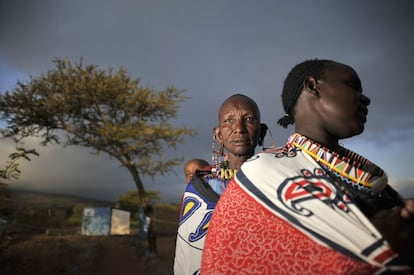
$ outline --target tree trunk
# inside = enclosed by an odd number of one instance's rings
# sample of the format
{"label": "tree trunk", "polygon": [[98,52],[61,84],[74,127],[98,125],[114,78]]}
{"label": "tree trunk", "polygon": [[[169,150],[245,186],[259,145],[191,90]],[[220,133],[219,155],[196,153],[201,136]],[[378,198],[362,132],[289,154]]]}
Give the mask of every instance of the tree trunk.
{"label": "tree trunk", "polygon": [[144,188],[143,184],[140,178],[138,171],[135,166],[132,166],[128,165],[127,168],[133,178],[138,191],[138,194],[140,198],[145,198],[146,196],[146,192]]}

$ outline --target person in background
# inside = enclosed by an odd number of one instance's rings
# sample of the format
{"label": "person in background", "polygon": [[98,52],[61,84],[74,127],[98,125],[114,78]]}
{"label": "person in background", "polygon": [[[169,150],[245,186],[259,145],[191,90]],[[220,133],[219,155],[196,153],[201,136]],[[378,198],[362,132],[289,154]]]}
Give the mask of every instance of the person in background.
{"label": "person in background", "polygon": [[191,180],[192,177],[196,170],[199,170],[204,167],[209,166],[209,163],[206,161],[202,159],[194,158],[196,159],[192,159],[186,162],[184,166],[184,174],[186,178],[186,184],[188,184]]}
{"label": "person in background", "polygon": [[242,94],[235,94],[226,99],[220,107],[218,115],[218,126],[213,129],[213,139],[219,144],[217,149],[213,141],[213,164],[196,172],[186,189],[183,196],[183,200],[180,212],[180,219],[177,236],[174,264],[174,274],[198,274],[201,264],[201,255],[211,216],[218,199],[229,181],[239,168],[241,164],[254,154],[256,146],[261,144],[267,129],[265,125],[260,123],[260,111],[255,101]]}
{"label": "person in background", "polygon": [[305,61],[295,66],[289,73],[284,83],[282,98],[285,114],[278,122],[283,128],[295,123],[295,133],[290,136],[286,145],[256,155],[243,164],[221,197],[210,223],[203,253],[201,274],[374,274],[399,272],[408,273],[413,271],[414,259],[414,199],[402,200],[399,194],[387,184],[387,175],[382,169],[364,157],[340,145],[339,140],[358,135],[363,132],[370,101],[362,92],[361,80],[353,68],[335,61],[314,59]]}
{"label": "person in background", "polygon": [[139,208],[139,227],[138,234],[141,240],[146,238],[148,245],[145,251],[145,257],[154,257],[158,255],[157,246],[157,238],[155,222],[155,215],[154,208],[147,197],[141,197],[141,204]]}
{"label": "person in background", "polygon": [[147,204],[144,209],[145,214],[146,218],[146,223],[148,227],[147,232],[147,237],[148,245],[147,256],[152,257],[154,257],[158,255],[157,244],[157,234],[154,216],[155,218],[154,208],[151,204]]}
{"label": "person in background", "polygon": [[[194,159],[192,159],[186,162],[184,166],[184,173],[186,180],[186,184],[188,184],[191,180],[194,174],[197,170],[201,170],[203,168],[210,165],[209,164],[206,160],[196,158]],[[184,193],[180,201],[179,208],[179,219],[181,218],[180,214],[181,212],[182,204],[184,196]]]}

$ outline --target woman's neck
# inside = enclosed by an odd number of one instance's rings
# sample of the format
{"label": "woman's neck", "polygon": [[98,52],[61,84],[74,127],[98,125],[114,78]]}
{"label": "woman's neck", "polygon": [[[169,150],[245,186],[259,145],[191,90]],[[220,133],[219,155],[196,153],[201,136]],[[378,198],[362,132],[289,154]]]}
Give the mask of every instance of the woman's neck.
{"label": "woman's neck", "polygon": [[334,138],[330,135],[319,131],[317,133],[310,131],[302,131],[297,129],[296,132],[297,133],[306,137],[314,141],[324,147],[332,151],[337,152],[341,147],[339,143],[338,139]]}
{"label": "woman's neck", "polygon": [[240,156],[234,155],[230,155],[229,158],[229,167],[227,167],[234,170],[238,170],[241,166],[248,158],[252,156],[253,155],[244,155]]}

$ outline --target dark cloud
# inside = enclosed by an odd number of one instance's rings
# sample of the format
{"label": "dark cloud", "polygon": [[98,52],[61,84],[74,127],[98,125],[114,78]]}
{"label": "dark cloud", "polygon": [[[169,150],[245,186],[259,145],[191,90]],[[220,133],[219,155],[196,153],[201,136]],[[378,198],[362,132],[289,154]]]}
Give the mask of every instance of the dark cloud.
{"label": "dark cloud", "polygon": [[391,187],[392,186],[400,193],[403,198],[414,198],[414,178],[410,178],[408,179],[392,181],[390,183]]}
{"label": "dark cloud", "polygon": [[[172,85],[185,91],[189,98],[182,106],[176,125],[186,124],[198,131],[196,138],[188,138],[185,143],[171,153],[187,159],[195,157],[210,158],[211,129],[216,124],[218,105],[231,94],[242,92],[254,98],[262,109],[262,118],[270,127],[278,145],[283,143],[293,129],[286,130],[276,126],[276,120],[283,115],[280,98],[283,81],[288,71],[297,63],[309,58],[330,58],[353,66],[361,77],[365,92],[372,100],[366,131],[360,138],[380,146],[391,143],[406,146],[413,143],[414,115],[411,106],[414,99],[409,86],[414,60],[411,50],[414,46],[414,17],[410,14],[414,6],[412,1],[367,0],[333,1],[326,0],[268,1],[231,0],[227,1],[154,0],[84,1],[80,0],[66,1],[42,0],[38,1],[6,0],[0,2],[0,90],[10,89],[9,84],[30,74],[37,75],[52,67],[54,57],[67,57],[75,61],[84,56],[84,62],[101,66],[126,67],[132,76],[141,78],[141,83],[159,89]],[[107,158],[100,157],[90,174],[96,176],[88,178],[88,188],[104,194],[114,194],[110,182],[129,182],[129,176],[117,168],[117,164],[110,164]],[[176,168],[176,175],[145,180],[158,185],[177,199],[184,182],[181,166]],[[63,170],[55,176],[44,176],[39,184],[56,181],[61,177],[62,186],[69,186],[76,191],[74,183],[82,180],[82,173],[74,179],[74,172],[67,174]],[[60,165],[69,169],[71,161],[93,163],[85,149],[78,160],[71,160],[69,150],[49,158],[59,158]],[[114,178],[104,184],[107,175],[101,176],[99,167],[110,165]],[[406,150],[401,159],[409,159],[412,151]],[[129,183],[125,183],[119,190],[135,187]],[[45,153],[40,158],[46,163],[50,162]]]}

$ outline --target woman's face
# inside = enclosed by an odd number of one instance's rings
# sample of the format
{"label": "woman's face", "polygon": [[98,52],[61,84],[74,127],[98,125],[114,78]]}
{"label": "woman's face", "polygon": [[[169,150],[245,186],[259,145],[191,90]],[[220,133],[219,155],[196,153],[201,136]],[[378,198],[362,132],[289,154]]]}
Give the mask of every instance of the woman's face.
{"label": "woman's face", "polygon": [[216,137],[223,145],[226,149],[230,157],[232,156],[245,156],[249,157],[254,154],[254,150],[257,145],[260,132],[260,114],[256,105],[245,97],[235,97],[225,102],[219,112],[219,125],[216,131]]}
{"label": "woman's face", "polygon": [[362,94],[362,88],[360,79],[354,70],[347,66],[340,64],[334,64],[329,66],[326,70],[323,78],[317,80],[317,85],[320,95],[319,105],[318,107],[322,122],[320,124],[325,132],[332,137],[339,139],[347,138],[359,134],[363,131],[368,111],[367,107],[370,102],[369,98]]}

